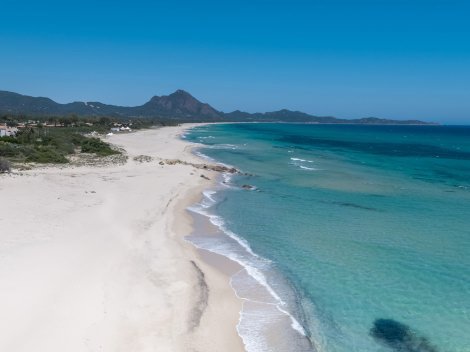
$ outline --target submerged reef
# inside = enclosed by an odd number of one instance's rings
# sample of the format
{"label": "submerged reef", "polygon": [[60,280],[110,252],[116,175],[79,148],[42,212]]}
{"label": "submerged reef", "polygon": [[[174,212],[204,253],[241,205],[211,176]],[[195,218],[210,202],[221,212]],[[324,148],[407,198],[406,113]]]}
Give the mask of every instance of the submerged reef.
{"label": "submerged reef", "polygon": [[378,319],[374,321],[373,326],[370,331],[371,336],[379,342],[389,347],[398,352],[439,352],[437,348],[431,345],[427,338],[419,335],[408,326],[392,319]]}

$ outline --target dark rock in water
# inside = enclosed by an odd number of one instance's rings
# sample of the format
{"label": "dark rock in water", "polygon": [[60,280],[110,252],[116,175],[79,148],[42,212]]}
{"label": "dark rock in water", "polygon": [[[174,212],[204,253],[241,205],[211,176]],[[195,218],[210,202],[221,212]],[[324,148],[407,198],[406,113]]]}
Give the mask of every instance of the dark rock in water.
{"label": "dark rock in water", "polygon": [[437,348],[431,345],[426,338],[418,335],[409,328],[411,327],[391,319],[376,319],[370,331],[371,336],[373,337],[378,341],[398,352],[438,352]]}
{"label": "dark rock in water", "polygon": [[379,319],[374,322],[374,326],[371,331],[373,337],[380,339],[389,343],[396,343],[405,341],[408,337],[410,333],[409,327],[405,325],[390,319]]}
{"label": "dark rock in water", "polygon": [[240,188],[247,190],[256,190],[256,187],[251,185],[245,184]]}

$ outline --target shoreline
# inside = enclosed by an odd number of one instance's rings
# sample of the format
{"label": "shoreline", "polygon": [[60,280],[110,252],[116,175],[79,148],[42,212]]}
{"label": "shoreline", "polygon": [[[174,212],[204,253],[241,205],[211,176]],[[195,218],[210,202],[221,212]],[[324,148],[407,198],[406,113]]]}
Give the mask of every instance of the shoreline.
{"label": "shoreline", "polygon": [[[125,149],[129,157],[126,164],[97,167],[41,168],[22,172],[23,176],[0,177],[0,224],[4,234],[0,240],[0,312],[4,318],[0,326],[3,332],[0,338],[0,350],[29,351],[33,349],[56,351],[110,350],[115,351],[148,351],[158,349],[177,351],[244,351],[244,345],[236,329],[242,304],[230,285],[230,277],[208,263],[203,254],[183,238],[192,232],[193,221],[185,209],[201,198],[202,190],[209,188],[216,172],[203,170],[212,181],[200,177],[201,172],[190,165],[159,165],[159,160],[180,158],[189,161],[202,161],[191,152],[194,145],[178,137],[193,124],[176,127],[167,127],[111,136],[108,141]],[[138,162],[132,157],[147,155],[153,158],[150,162]]]}
{"label": "shoreline", "polygon": [[[195,203],[188,209],[193,219],[193,232],[187,238],[201,254],[204,261],[230,278],[230,285],[237,298],[243,302],[242,308],[239,312],[240,316],[237,326],[237,331],[244,344],[246,351],[285,351],[292,350],[306,352],[316,351],[315,347],[307,336],[303,327],[296,319],[290,310],[290,306],[280,297],[265,275],[270,271],[271,261],[253,252],[248,242],[226,228],[223,218],[210,211],[211,207],[207,203],[217,204],[219,202],[204,192],[204,198],[200,201]],[[275,270],[272,274],[282,278],[282,282],[288,290],[293,292],[291,287],[280,273]],[[221,189],[214,185],[206,190],[216,193]]]}
{"label": "shoreline", "polygon": [[[193,219],[193,232],[187,238],[201,253],[206,262],[220,270],[230,277],[230,284],[236,295],[243,303],[237,328],[238,333],[243,341],[247,351],[285,351],[292,350],[310,352],[316,350],[311,339],[306,335],[305,327],[300,324],[295,315],[291,310],[295,294],[294,290],[283,275],[275,269],[271,261],[253,252],[249,243],[243,238],[227,229],[225,220],[216,212],[216,205],[225,197],[218,197],[219,192],[223,193],[226,187],[236,188],[241,192],[246,192],[246,189],[232,185],[225,175],[218,175],[218,179],[205,189],[200,200],[194,203],[188,209]],[[230,168],[235,166],[222,163],[199,152],[197,154],[208,162],[218,163]],[[281,297],[272,285],[271,278],[276,282],[276,286],[283,285],[286,290]],[[283,299],[289,298],[289,304]],[[285,297],[286,293],[291,297]]]}

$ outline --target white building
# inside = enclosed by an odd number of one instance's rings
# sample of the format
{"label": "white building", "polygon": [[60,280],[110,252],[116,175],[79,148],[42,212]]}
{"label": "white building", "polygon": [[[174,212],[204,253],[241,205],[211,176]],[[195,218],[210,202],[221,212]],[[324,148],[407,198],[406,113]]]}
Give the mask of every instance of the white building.
{"label": "white building", "polygon": [[0,125],[0,137],[9,136],[15,136],[18,131],[19,130],[15,127],[9,127],[5,125]]}

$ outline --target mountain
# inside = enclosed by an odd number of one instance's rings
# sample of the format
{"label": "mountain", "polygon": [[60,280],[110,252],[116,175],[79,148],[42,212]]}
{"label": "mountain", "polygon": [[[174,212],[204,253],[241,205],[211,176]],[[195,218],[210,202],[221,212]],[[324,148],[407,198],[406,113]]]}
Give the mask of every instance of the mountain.
{"label": "mountain", "polygon": [[274,122],[296,122],[303,123],[307,122],[314,123],[340,123],[344,121],[352,121],[339,119],[332,117],[324,117],[311,115],[301,112],[284,109],[278,111],[262,113],[256,113],[252,114],[244,112],[238,110],[230,113],[225,114],[226,119],[233,121],[251,121]]}
{"label": "mountain", "polygon": [[209,105],[199,101],[187,92],[183,90],[179,90],[167,96],[153,96],[150,101],[139,107],[134,108],[134,109],[138,116],[142,116],[151,117],[153,116],[187,118],[205,118],[211,120],[221,119],[224,115],[222,113],[217,111]]}
{"label": "mountain", "polygon": [[297,111],[283,110],[261,113],[249,113],[238,110],[228,113],[224,113],[215,109],[208,104],[201,102],[184,90],[178,90],[168,96],[155,96],[143,105],[132,107],[109,105],[98,102],[76,102],[65,104],[58,103],[48,98],[28,96],[6,91],[0,91],[0,114],[43,116],[62,116],[67,115],[90,116],[102,116],[128,118],[135,118],[172,119],[182,121],[199,121],[256,122],[287,122],[310,123],[386,124],[428,124],[428,123],[416,120],[394,120],[371,117],[358,119],[341,119],[329,116],[317,116]]}
{"label": "mountain", "polygon": [[417,120],[396,120],[371,117],[356,119],[343,119],[330,116],[320,116],[310,115],[302,112],[283,109],[278,111],[262,113],[252,113],[243,112],[238,110],[233,112],[224,114],[224,116],[227,121],[243,122],[281,122],[304,123],[336,124],[404,124],[428,125],[429,123]]}
{"label": "mountain", "polygon": [[65,104],[58,103],[48,98],[27,96],[5,91],[0,91],[0,113],[3,114],[45,116],[58,116],[75,114],[81,116],[107,116],[129,118],[135,117],[156,118],[170,118],[182,120],[194,120],[209,121],[222,120],[224,114],[212,108],[209,104],[202,103],[188,93],[182,90],[179,90],[167,96],[154,96],[146,103],[140,106],[130,107],[108,105],[98,102],[76,102]]}

